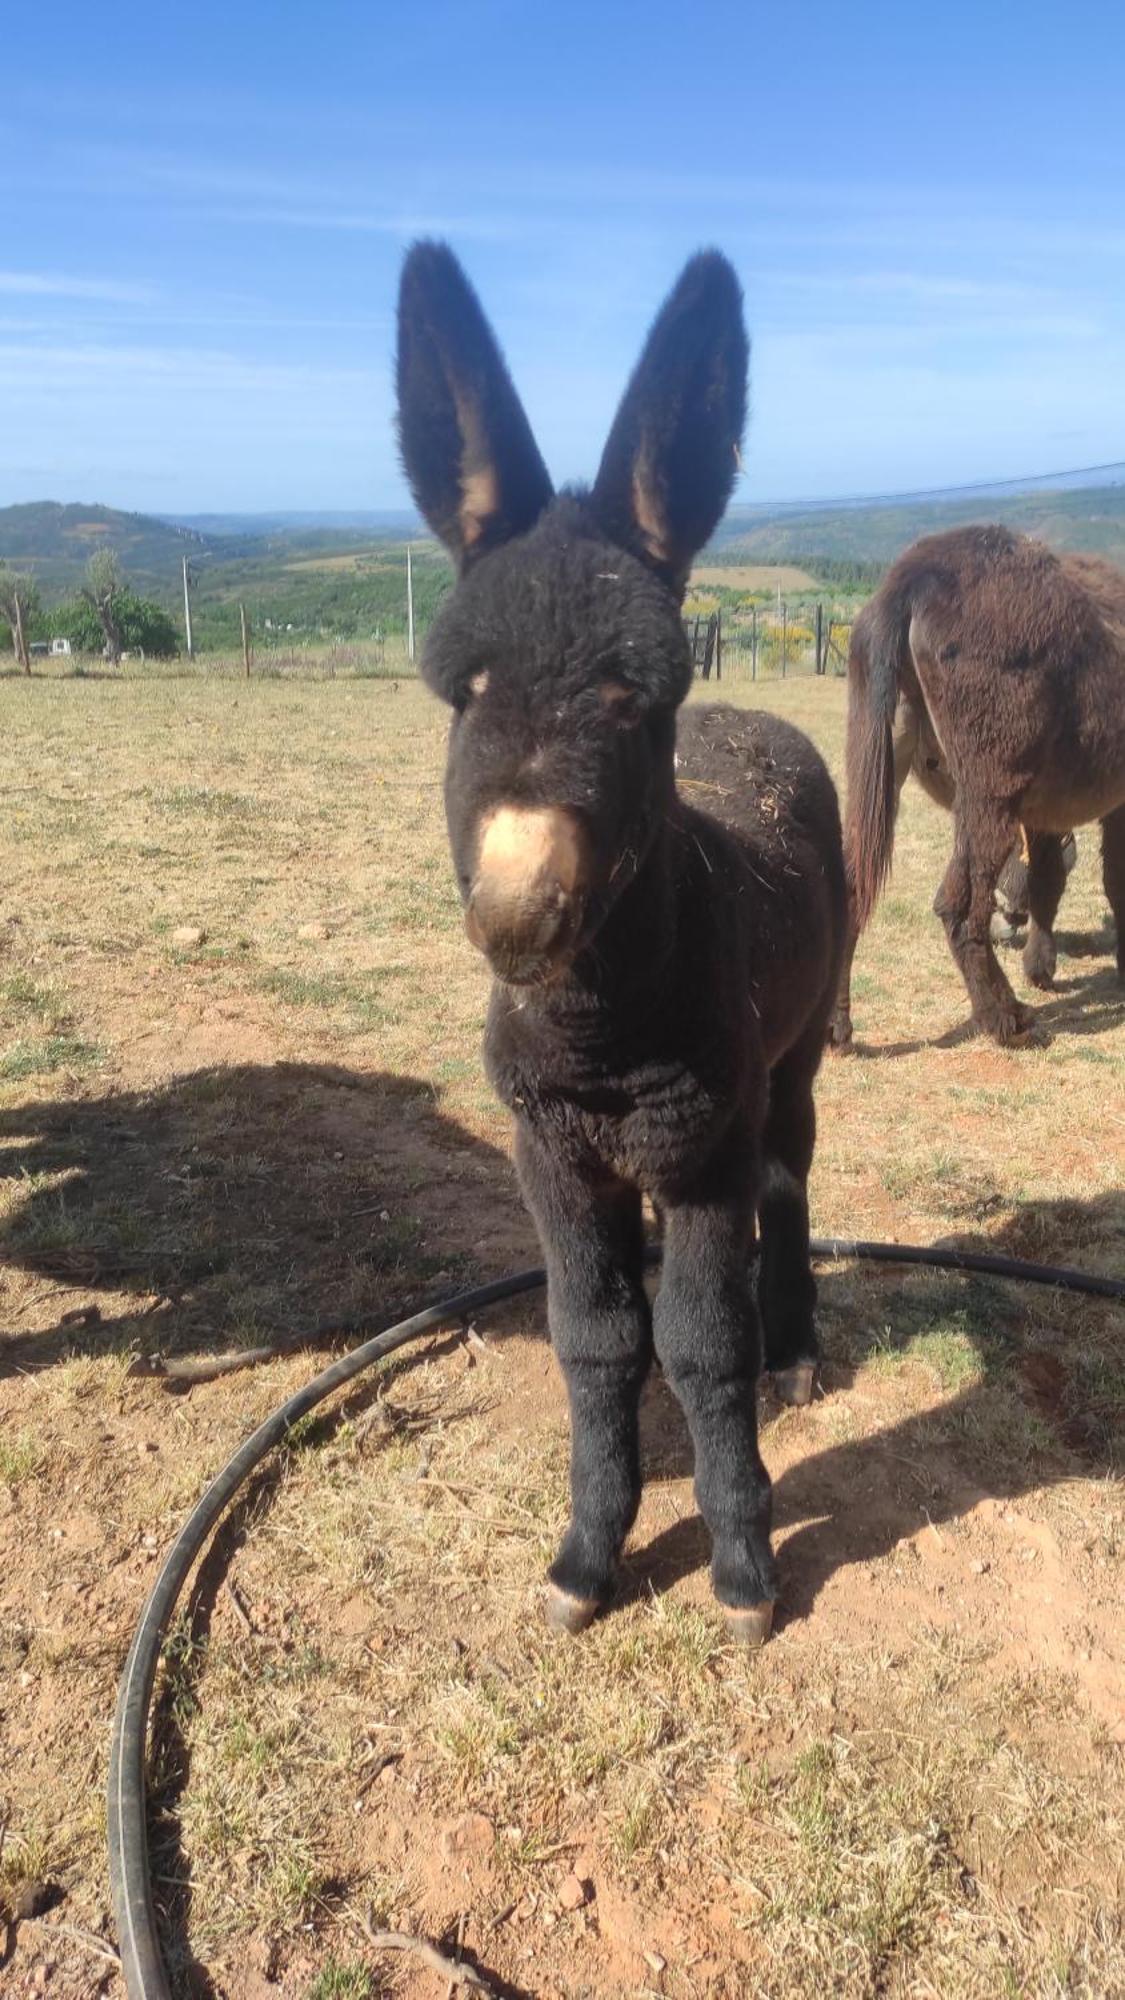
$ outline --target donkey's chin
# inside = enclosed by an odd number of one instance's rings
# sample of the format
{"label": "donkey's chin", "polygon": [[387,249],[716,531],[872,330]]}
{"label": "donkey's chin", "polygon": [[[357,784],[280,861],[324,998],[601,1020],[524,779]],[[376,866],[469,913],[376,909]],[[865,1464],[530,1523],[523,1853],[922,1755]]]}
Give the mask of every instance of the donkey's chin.
{"label": "donkey's chin", "polygon": [[584,908],[582,900],[575,898],[568,907],[542,911],[538,922],[512,924],[482,920],[482,913],[473,898],[467,907],[465,929],[470,942],[484,955],[494,976],[505,985],[527,989],[549,987],[564,978],[578,951],[583,927]]}
{"label": "donkey's chin", "polygon": [[486,950],[485,955],[495,978],[507,986],[522,989],[543,989],[556,985],[564,978],[572,965],[575,953],[573,948],[566,948],[547,954],[518,956],[507,952]]}

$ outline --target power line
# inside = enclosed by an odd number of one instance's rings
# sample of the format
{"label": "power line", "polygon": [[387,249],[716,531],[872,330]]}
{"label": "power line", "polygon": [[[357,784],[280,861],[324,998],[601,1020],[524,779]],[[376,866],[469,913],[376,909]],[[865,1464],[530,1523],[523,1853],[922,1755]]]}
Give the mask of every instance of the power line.
{"label": "power line", "polygon": [[979,493],[1000,493],[1017,490],[1030,492],[1047,489],[1054,483],[1065,481],[1080,483],[1099,476],[1104,484],[1117,483],[1104,475],[1116,474],[1125,484],[1125,461],[1111,461],[1101,464],[1013,477],[992,479],[936,488],[777,500],[767,499],[735,503],[735,507],[762,512],[773,512],[900,504],[930,500],[952,500]]}

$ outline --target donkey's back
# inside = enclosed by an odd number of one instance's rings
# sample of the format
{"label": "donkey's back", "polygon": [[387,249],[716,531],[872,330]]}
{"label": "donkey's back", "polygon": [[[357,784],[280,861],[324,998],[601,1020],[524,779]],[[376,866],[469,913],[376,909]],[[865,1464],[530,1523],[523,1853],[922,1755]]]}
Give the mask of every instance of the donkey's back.
{"label": "donkey's back", "polygon": [[833,1005],[844,942],[846,894],[837,793],[823,759],[804,733],[777,716],[715,705],[688,708],[680,717],[677,739],[677,791],[705,864],[716,869],[716,845],[729,848],[734,903],[726,909],[712,900],[721,948],[729,950],[736,927],[746,945],[751,1002],[760,1023],[766,1058],[772,1067],[816,1022],[822,1025]]}

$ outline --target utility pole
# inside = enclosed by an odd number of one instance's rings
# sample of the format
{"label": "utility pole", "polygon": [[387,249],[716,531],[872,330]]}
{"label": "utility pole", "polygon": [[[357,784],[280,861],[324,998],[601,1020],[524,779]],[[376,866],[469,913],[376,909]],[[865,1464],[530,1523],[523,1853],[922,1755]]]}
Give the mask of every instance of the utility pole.
{"label": "utility pole", "polygon": [[407,608],[408,634],[408,658],[412,664],[415,657],[415,638],[412,569],[412,546],[408,544],[406,554]]}
{"label": "utility pole", "polygon": [[186,635],[186,647],[188,658],[193,658],[193,641],[189,592],[188,558],[185,554],[182,561],[184,612]]}

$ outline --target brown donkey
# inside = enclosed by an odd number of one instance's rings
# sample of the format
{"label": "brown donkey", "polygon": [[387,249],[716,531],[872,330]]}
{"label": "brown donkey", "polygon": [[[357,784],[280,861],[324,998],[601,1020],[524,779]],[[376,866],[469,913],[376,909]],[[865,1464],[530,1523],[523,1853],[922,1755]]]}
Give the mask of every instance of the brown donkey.
{"label": "brown donkey", "polygon": [[854,624],[849,663],[846,846],[852,904],[849,946],[831,1035],[838,1048],[851,1042],[849,975],[852,955],[890,866],[899,793],[911,767],[932,796],[954,813],[954,851],[934,904],[969,992],[975,1021],[1002,1045],[1042,1043],[1047,1035],[1013,993],[992,949],[990,927],[997,881],[1023,830],[1027,837],[1030,929],[1024,964],[1032,983],[1049,987],[1055,966],[1051,930],[1066,877],[1060,836],[1079,824],[1101,820],[1104,885],[1117,927],[1118,971],[1125,978],[1125,575],[1104,561],[1081,555],[1056,556],[1046,547],[996,526],[971,526],[920,540],[900,557]]}

